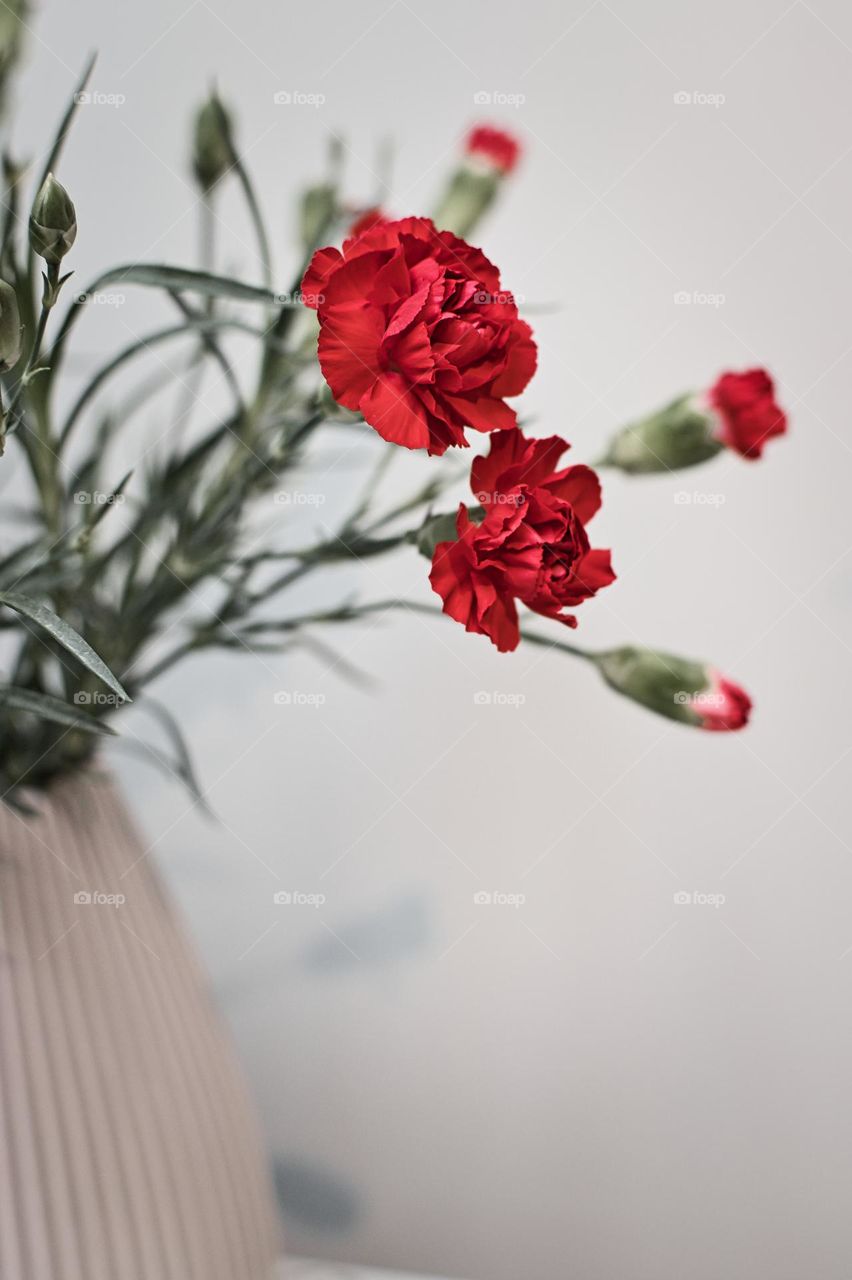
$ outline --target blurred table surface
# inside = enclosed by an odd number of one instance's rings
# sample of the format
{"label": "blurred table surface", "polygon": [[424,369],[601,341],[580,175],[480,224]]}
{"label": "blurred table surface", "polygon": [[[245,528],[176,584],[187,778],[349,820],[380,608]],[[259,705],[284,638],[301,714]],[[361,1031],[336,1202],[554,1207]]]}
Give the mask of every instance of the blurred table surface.
{"label": "blurred table surface", "polygon": [[442,1280],[440,1278],[388,1270],[359,1265],[347,1265],[331,1262],[301,1258],[288,1258],[282,1262],[277,1280]]}

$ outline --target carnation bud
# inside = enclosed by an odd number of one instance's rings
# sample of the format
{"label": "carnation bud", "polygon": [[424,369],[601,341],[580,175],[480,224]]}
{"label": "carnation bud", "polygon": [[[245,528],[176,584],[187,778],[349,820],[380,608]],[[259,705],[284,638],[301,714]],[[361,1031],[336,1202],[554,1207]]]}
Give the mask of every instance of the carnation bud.
{"label": "carnation bud", "polygon": [[75,208],[65,188],[49,173],[35,199],[29,222],[29,237],[32,250],[52,267],[57,267],[76,241],[77,225]]}
{"label": "carnation bud", "polygon": [[196,179],[204,192],[208,194],[233,166],[235,158],[232,119],[214,90],[208,99],[199,109],[196,115],[192,163]]}
{"label": "carnation bud", "polygon": [[520,151],[520,145],[512,135],[495,128],[482,126],[473,129],[466,140],[463,165],[452,176],[447,190],[433,218],[439,228],[449,230],[463,238],[467,237],[494,201],[504,178],[515,167]]}
{"label": "carnation bud", "polygon": [[717,731],[741,729],[747,724],[752,704],[749,697],[739,686],[728,680],[707,664],[637,646],[625,646],[593,656],[594,661],[604,678],[611,687],[656,713],[695,727]]}
{"label": "carnation bud", "polygon": [[740,372],[724,372],[708,390],[681,396],[657,412],[623,428],[612,440],[600,464],[612,466],[628,473],[645,473],[678,470],[701,463],[728,447],[748,459],[760,458],[767,441],[786,432],[788,423],[786,414],[776,401],[774,381],[765,369],[757,367]]}
{"label": "carnation bud", "polygon": [[5,281],[0,280],[0,371],[5,372],[12,369],[17,363],[20,357],[22,344],[22,333],[17,298],[14,288]]}

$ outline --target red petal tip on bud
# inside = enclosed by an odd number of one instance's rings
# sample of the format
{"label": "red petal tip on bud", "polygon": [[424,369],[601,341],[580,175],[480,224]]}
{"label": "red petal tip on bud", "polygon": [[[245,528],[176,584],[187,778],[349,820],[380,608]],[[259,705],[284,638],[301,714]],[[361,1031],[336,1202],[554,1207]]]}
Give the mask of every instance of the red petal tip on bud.
{"label": "red petal tip on bud", "polygon": [[774,383],[770,374],[764,368],[754,368],[741,372],[724,372],[707,392],[707,401],[718,421],[714,435],[725,446],[752,460],[760,458],[766,442],[787,432],[787,416],[776,400]]}
{"label": "red petal tip on bud", "polygon": [[689,706],[701,719],[701,728],[712,731],[734,731],[744,728],[748,723],[753,704],[748,694],[738,685],[711,668],[707,673],[708,683],[706,688],[692,695]]}
{"label": "red petal tip on bud", "polygon": [[465,150],[468,157],[485,162],[490,167],[505,175],[511,173],[518,163],[522,150],[520,141],[511,133],[493,126],[482,125],[472,129],[468,135],[465,144]]}

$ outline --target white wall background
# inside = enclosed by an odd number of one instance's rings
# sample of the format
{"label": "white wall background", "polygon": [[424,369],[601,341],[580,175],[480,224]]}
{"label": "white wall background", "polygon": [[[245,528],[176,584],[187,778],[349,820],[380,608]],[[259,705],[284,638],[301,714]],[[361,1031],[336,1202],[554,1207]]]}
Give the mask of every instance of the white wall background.
{"label": "white wall background", "polygon": [[[351,688],[313,658],[207,658],[163,681],[162,693],[183,719],[223,825],[208,826],[179,793],[137,763],[116,760],[156,856],[190,918],[239,1041],[281,1171],[294,1250],[489,1280],[752,1278],[839,1280],[849,1274],[851,882],[847,780],[850,742],[850,391],[852,11],[838,0],[688,3],[571,0],[518,6],[396,0],[301,5],[43,0],[19,105],[18,146],[39,153],[88,49],[101,49],[94,87],[127,102],[83,110],[61,172],[79,207],[78,279],[126,259],[183,261],[195,253],[195,198],[186,178],[187,116],[213,76],[238,112],[241,136],[270,213],[282,286],[296,265],[291,206],[297,185],[318,174],[329,131],[345,133],[352,195],[371,197],[376,139],[390,131],[400,146],[388,207],[402,214],[429,208],[464,127],[485,113],[522,133],[528,155],[503,204],[478,237],[514,291],[561,309],[535,318],[542,368],[524,401],[543,431],[567,434],[579,460],[593,458],[612,427],[673,393],[759,360],[777,371],[793,429],[758,465],[727,456],[684,477],[608,481],[597,541],[613,545],[619,583],[582,612],[579,638],[592,647],[636,638],[718,662],[752,690],[758,710],[743,736],[697,735],[620,702],[568,659],[535,649],[504,658],[454,625],[408,616],[327,637],[381,679],[374,694]],[[413,555],[360,573],[361,595],[429,599],[424,564]],[[160,312],[137,293],[121,309],[89,319],[91,354],[122,344]],[[337,435],[321,457],[322,520],[346,497],[358,474]],[[247,222],[236,197],[222,209],[222,261],[256,279]],[[350,580],[340,573],[307,586],[292,605],[336,601]],[[520,910],[474,907],[479,888],[525,893]],[[274,907],[278,889],[325,893],[323,909]],[[725,894],[721,909],[675,906],[678,889]],[[326,95],[322,108],[272,105],[281,88]],[[480,689],[524,694],[521,709],[475,704]],[[321,708],[275,705],[280,689],[324,694]],[[679,290],[725,294],[722,307],[674,305]],[[476,92],[525,95],[521,107],[476,108]],[[722,106],[674,104],[676,91],[725,95]],[[674,502],[682,489],[724,496],[716,505]],[[420,480],[426,461],[403,460],[399,474]]]}

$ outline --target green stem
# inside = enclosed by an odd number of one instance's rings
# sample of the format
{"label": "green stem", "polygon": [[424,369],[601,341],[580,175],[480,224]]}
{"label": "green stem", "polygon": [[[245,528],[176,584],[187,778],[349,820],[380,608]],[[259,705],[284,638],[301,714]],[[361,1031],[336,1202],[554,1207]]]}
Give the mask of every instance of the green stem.
{"label": "green stem", "polygon": [[7,412],[11,414],[16,408],[38,360],[47,325],[51,307],[43,300],[35,337],[27,361],[9,405]]}
{"label": "green stem", "polygon": [[[62,524],[62,496],[56,467],[57,457],[53,447],[47,414],[36,412],[37,429],[26,436],[25,451],[41,499],[45,525],[53,537],[60,535]],[[60,287],[58,265],[48,263],[44,286],[40,317],[27,361],[7,410],[9,417],[14,414],[38,364],[49,316]],[[14,430],[22,420],[19,413],[9,429]]]}
{"label": "green stem", "polygon": [[262,270],[263,282],[268,289],[272,290],[273,275],[270,245],[263,218],[253,187],[241,158],[235,157],[232,167],[242,187],[251,220],[255,231]]}
{"label": "green stem", "polygon": [[178,645],[156,662],[137,679],[128,673],[124,674],[130,689],[135,690],[144,688],[168,670],[184,657],[204,646],[203,642],[197,637],[192,637]]}
{"label": "green stem", "polygon": [[[215,222],[212,192],[205,192],[201,199],[199,215],[199,267],[201,271],[213,273],[215,261]],[[216,302],[212,295],[207,301],[210,308]]]}
{"label": "green stem", "polygon": [[[323,613],[286,620],[282,623],[257,623],[243,630],[248,634],[253,634],[261,630],[291,630],[301,625],[320,622],[357,620],[363,614],[397,608],[437,617],[445,616],[443,609],[438,606],[415,601],[389,600],[358,607],[351,606]],[[521,635],[524,640],[533,644],[561,651],[593,663],[597,662],[599,655],[562,641],[551,641],[545,637],[521,629]]]}
{"label": "green stem", "polygon": [[[199,270],[211,273],[214,267],[216,247],[215,240],[214,191],[204,189],[199,204],[199,225],[198,230],[199,252]],[[177,400],[175,415],[176,431],[182,431],[188,424],[204,379],[203,344],[198,359],[189,372]],[[215,309],[215,298],[211,294],[204,299],[203,311],[206,317],[212,319]],[[176,300],[178,295],[173,293],[172,297]]]}
{"label": "green stem", "polygon": [[586,650],[563,641],[550,640],[549,638],[521,629],[520,633],[524,641],[547,648],[558,650],[591,662],[596,663],[600,655],[593,651]]}
{"label": "green stem", "polygon": [[[259,337],[264,336],[262,331],[234,320],[196,317],[190,314],[184,322],[162,329],[136,341],[118,353],[106,364],[102,366],[81,392],[68,414],[59,435],[60,446],[64,445],[81,413],[101,387],[112,375],[137,356],[145,354],[159,344],[197,331],[203,336],[215,330],[235,330]],[[237,386],[235,394],[240,394]]]}

